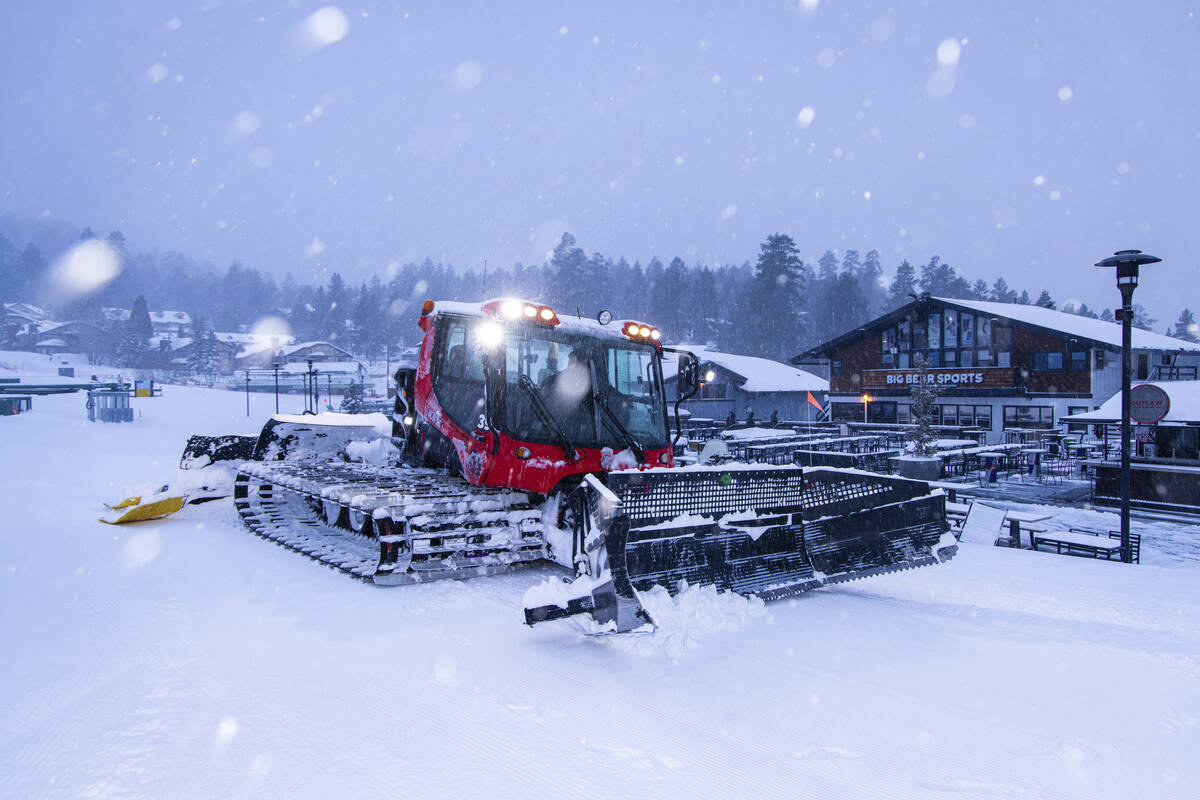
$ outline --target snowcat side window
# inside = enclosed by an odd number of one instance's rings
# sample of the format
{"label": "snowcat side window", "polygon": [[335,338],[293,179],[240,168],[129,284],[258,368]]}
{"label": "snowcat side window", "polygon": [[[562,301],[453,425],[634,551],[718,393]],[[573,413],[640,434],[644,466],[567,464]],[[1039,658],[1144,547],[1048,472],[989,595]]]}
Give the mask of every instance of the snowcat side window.
{"label": "snowcat side window", "polygon": [[475,429],[484,407],[483,351],[477,342],[471,324],[458,320],[454,320],[444,323],[438,354],[440,362],[434,373],[433,388],[439,404],[458,426],[469,432]]}

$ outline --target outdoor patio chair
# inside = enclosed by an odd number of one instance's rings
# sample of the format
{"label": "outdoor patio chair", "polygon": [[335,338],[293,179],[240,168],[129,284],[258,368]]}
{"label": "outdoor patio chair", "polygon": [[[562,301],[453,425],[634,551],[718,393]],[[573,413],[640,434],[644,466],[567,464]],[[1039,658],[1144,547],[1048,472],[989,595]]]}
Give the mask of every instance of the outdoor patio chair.
{"label": "outdoor patio chair", "polygon": [[993,546],[1000,537],[1007,513],[1005,509],[992,506],[977,500],[971,504],[969,511],[959,533],[959,541],[988,546]]}

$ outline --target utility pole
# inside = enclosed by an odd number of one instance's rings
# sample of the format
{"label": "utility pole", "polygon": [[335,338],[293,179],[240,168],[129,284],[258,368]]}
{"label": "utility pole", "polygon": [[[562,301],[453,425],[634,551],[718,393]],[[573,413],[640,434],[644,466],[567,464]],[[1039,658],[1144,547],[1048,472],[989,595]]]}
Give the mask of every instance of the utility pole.
{"label": "utility pole", "polygon": [[248,368],[245,372],[246,404],[246,414],[248,418],[250,415],[250,371]]}

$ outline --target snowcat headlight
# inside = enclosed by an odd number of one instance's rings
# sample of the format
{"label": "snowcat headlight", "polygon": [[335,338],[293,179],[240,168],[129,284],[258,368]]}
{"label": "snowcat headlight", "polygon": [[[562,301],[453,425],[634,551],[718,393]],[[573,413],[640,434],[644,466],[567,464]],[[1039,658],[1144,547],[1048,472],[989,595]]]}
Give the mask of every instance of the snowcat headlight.
{"label": "snowcat headlight", "polygon": [[710,369],[711,370],[706,371],[705,376],[705,382],[711,382],[715,379],[716,375],[715,371]]}
{"label": "snowcat headlight", "polygon": [[523,309],[524,315],[529,318],[534,318],[537,314],[537,310],[534,306],[530,305],[526,305]]}
{"label": "snowcat headlight", "polygon": [[638,334],[643,337],[648,337],[650,334],[650,328],[647,326],[643,326],[639,328]]}
{"label": "snowcat headlight", "polygon": [[509,319],[515,319],[521,314],[521,305],[516,301],[510,301],[512,300],[503,302],[500,309],[503,316]]}
{"label": "snowcat headlight", "polygon": [[667,452],[663,452],[659,457],[659,462],[664,465],[668,465],[670,461],[670,457]]}
{"label": "snowcat headlight", "polygon": [[627,326],[626,331],[627,335],[632,336],[638,335],[639,326],[635,323],[631,323]]}
{"label": "snowcat headlight", "polygon": [[487,349],[492,349],[504,341],[504,333],[502,328],[494,322],[483,322],[476,328],[476,336],[480,345]]}
{"label": "snowcat headlight", "polygon": [[657,329],[652,329],[650,333],[650,338],[657,341],[661,338],[661,332]]}
{"label": "snowcat headlight", "polygon": [[412,426],[416,420],[411,416],[405,416],[403,419],[403,424],[406,426]]}
{"label": "snowcat headlight", "polygon": [[547,307],[540,308],[539,314],[540,318],[544,321],[549,321],[554,318],[554,314],[553,310]]}
{"label": "snowcat headlight", "polygon": [[514,452],[515,457],[521,460],[526,460],[530,458],[532,454],[530,449],[524,446],[519,446]]}

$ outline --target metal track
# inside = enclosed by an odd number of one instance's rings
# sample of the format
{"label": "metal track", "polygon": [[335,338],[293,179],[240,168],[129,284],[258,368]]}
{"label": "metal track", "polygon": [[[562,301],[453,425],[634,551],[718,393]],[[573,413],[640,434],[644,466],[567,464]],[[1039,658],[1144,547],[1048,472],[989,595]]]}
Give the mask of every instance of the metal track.
{"label": "metal track", "polygon": [[473,487],[462,480],[434,470],[379,467],[361,464],[278,461],[245,463],[239,471],[234,488],[235,506],[248,528],[256,534],[368,582],[390,585],[497,574],[547,557],[542,521],[525,492]]}

